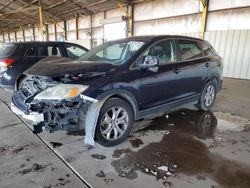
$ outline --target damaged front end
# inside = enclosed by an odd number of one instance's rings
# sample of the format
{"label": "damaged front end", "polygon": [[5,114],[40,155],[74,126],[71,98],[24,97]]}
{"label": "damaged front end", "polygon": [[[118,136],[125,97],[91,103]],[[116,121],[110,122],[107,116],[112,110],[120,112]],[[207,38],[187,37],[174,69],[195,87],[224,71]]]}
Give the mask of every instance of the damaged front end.
{"label": "damaged front end", "polygon": [[23,81],[21,86],[19,90],[14,92],[12,99],[12,103],[11,107],[14,112],[19,115],[26,119],[33,121],[33,132],[38,133],[44,131],[51,133],[58,130],[72,131],[76,131],[84,129],[84,119],[88,110],[91,105],[95,100],[86,96],[80,94],[89,87],[88,86],[69,84],[63,84],[62,82],[56,81],[51,78],[39,76],[27,76]]}

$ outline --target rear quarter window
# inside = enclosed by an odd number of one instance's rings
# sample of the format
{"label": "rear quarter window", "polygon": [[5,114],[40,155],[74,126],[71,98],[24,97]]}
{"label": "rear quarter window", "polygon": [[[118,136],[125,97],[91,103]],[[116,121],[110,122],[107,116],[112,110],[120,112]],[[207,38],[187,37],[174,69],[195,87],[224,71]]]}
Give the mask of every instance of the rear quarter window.
{"label": "rear quarter window", "polygon": [[197,42],[189,40],[179,40],[179,46],[181,58],[181,60],[188,60],[195,59],[201,57],[202,57],[202,51],[197,43]]}
{"label": "rear quarter window", "polygon": [[204,42],[202,43],[200,43],[200,45],[203,51],[205,56],[210,55],[214,55],[213,51],[210,45]]}
{"label": "rear quarter window", "polygon": [[36,50],[35,46],[31,46],[33,47],[29,47],[26,51],[24,55],[30,57],[34,57],[35,55],[35,50]]}
{"label": "rear quarter window", "polygon": [[3,57],[7,57],[11,55],[13,55],[11,54],[15,51],[16,45],[12,44],[4,44],[4,45],[0,47],[0,56]]}

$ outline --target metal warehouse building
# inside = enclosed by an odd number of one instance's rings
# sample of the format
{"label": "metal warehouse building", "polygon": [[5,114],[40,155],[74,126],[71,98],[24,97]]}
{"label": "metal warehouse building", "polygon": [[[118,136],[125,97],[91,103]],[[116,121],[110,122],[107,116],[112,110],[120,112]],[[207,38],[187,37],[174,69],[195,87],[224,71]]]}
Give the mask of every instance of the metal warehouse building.
{"label": "metal warehouse building", "polygon": [[[10,0],[5,2],[1,0],[0,29],[0,42],[4,43],[20,41],[32,41],[47,40],[51,41],[62,40],[70,41],[79,43],[89,48],[91,48],[108,40],[123,38],[127,36],[168,34],[173,35],[177,34],[204,38],[212,44],[224,61],[224,76],[231,78],[250,79],[250,26],[249,22],[250,14],[250,0],[211,0],[207,1],[195,0],[157,0],[153,1],[145,0],[125,0],[121,1],[111,0],[68,1],[44,0],[41,1],[41,11],[39,16],[39,10],[37,6],[37,0],[30,1],[18,0]],[[42,24],[42,28],[39,22],[41,17]],[[41,36],[41,27],[43,31]]]}
{"label": "metal warehouse building", "polygon": [[250,25],[250,0],[0,0],[0,188],[250,188]]}

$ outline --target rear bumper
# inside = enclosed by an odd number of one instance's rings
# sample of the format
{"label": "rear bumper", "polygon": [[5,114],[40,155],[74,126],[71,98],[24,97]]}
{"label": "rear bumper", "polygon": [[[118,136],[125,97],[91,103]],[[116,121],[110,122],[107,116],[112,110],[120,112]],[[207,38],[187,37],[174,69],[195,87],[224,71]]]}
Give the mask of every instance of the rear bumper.
{"label": "rear bumper", "polygon": [[0,76],[0,88],[4,88],[13,89],[15,88],[14,85],[12,78],[8,77],[6,74],[6,73],[2,74]]}
{"label": "rear bumper", "polygon": [[27,119],[35,123],[39,123],[44,121],[44,114],[40,113],[32,112],[27,115],[28,114],[26,114],[18,108],[12,103],[11,104],[11,110],[16,114],[24,118],[25,119]]}

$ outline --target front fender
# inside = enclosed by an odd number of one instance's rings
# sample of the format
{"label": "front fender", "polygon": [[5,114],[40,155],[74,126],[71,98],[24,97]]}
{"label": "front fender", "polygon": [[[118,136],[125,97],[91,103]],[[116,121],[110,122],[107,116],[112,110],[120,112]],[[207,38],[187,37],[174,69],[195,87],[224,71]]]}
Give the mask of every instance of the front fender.
{"label": "front fender", "polygon": [[139,110],[138,107],[138,103],[134,95],[129,91],[125,89],[112,89],[110,90],[105,92],[100,95],[95,99],[100,100],[101,100],[105,98],[107,99],[111,97],[119,97],[127,101],[131,106],[133,108],[135,120],[137,119]]}

